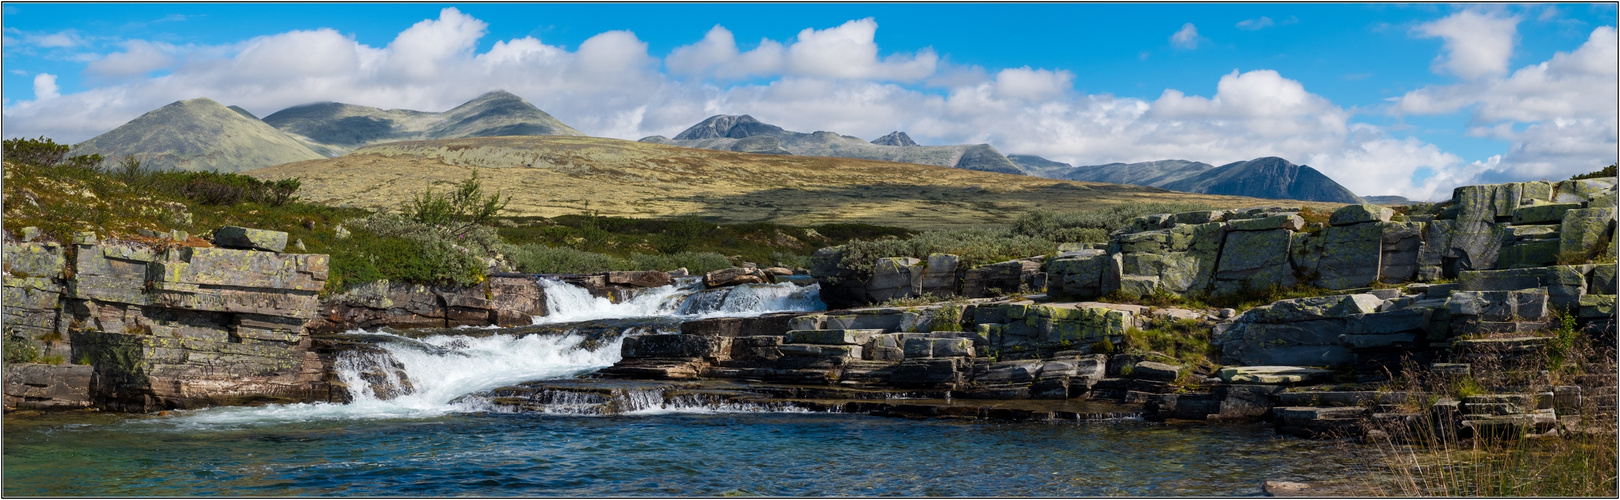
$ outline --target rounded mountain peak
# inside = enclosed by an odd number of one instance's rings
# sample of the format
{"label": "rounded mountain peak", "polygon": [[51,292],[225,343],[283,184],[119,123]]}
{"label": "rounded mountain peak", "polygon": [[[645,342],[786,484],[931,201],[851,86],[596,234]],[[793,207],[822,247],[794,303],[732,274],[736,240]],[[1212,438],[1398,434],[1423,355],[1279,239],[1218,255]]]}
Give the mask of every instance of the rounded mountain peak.
{"label": "rounded mountain peak", "polygon": [[785,133],[785,129],[761,122],[749,115],[743,115],[718,115],[712,116],[687,129],[676,136],[674,140],[684,140],[726,138],[740,139],[753,136],[765,135],[774,136]]}

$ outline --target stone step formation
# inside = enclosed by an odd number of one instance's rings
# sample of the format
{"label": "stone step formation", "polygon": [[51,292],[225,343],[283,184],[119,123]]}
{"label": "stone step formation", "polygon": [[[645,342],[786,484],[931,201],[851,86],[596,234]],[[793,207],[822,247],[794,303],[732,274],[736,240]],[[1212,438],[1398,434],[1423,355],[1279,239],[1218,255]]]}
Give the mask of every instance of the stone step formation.
{"label": "stone step formation", "polygon": [[[955,255],[881,259],[867,275],[838,266],[839,248],[821,249],[811,271],[832,311],[686,321],[673,333],[625,337],[620,362],[595,374],[595,382],[657,380],[663,399],[782,404],[894,416],[1043,419],[1119,413],[1085,410],[1085,404],[1127,404],[1149,419],[1270,420],[1285,434],[1374,436],[1421,422],[1468,433],[1544,432],[1561,417],[1614,413],[1614,378],[1590,376],[1549,386],[1537,381],[1491,387],[1489,394],[1414,403],[1417,393],[1355,391],[1412,368],[1431,376],[1465,376],[1545,353],[1556,318],[1572,317],[1581,332],[1602,344],[1614,344],[1616,264],[1558,264],[1613,250],[1615,181],[1601,180],[1462,186],[1439,214],[1398,219],[1381,207],[1351,204],[1312,224],[1301,210],[1275,208],[1142,216],[1102,245],[966,269]],[[97,240],[89,233],[75,241],[72,254],[55,242],[7,241],[4,289],[7,331],[68,364],[7,366],[5,393],[8,408],[98,407],[129,412],[263,401],[343,401],[331,380],[330,357],[312,349],[312,334],[363,326],[447,328],[462,325],[517,325],[547,309],[533,275],[497,275],[476,288],[373,283],[318,300],[326,275],[326,255],[285,254],[286,234],[228,227],[213,234],[218,249]],[[1323,296],[1285,300],[1243,311],[1158,308],[1095,301],[1111,294],[1217,295],[1302,283],[1337,291]],[[1117,353],[1132,329],[1186,320],[1211,328],[1217,359],[1195,364],[1154,352]],[[662,271],[555,277],[617,300],[673,279]],[[709,287],[772,282],[797,271],[738,268],[705,275]],[[541,411],[561,388],[493,394],[514,408]],[[862,307],[870,303],[927,295],[958,297],[949,302],[909,307]],[[689,385],[722,382],[750,388],[696,393]],[[876,394],[912,394],[916,401],[880,402]],[[600,406],[629,397],[622,394],[591,403]]]}

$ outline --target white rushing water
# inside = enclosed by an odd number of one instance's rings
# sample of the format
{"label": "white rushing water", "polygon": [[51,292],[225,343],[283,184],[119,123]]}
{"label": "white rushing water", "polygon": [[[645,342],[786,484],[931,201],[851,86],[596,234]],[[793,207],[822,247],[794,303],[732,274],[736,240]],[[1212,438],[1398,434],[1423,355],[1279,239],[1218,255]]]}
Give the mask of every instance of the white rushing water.
{"label": "white rushing water", "polygon": [[[588,340],[571,329],[564,334],[504,335],[496,331],[479,335],[435,335],[418,338],[359,331],[381,339],[372,348],[341,352],[334,361],[333,372],[349,390],[352,401],[347,404],[326,403],[214,408],[181,413],[177,421],[182,426],[250,425],[330,419],[428,418],[451,413],[483,410],[486,406],[475,400],[457,401],[461,396],[528,381],[574,377],[610,366],[619,360],[624,334],[593,350],[580,347]],[[691,319],[752,316],[775,312],[824,310],[817,285],[753,284],[706,290],[694,278],[683,278],[673,285],[644,289],[620,303],[592,296],[586,289],[551,279],[539,280],[546,293],[549,315],[534,317],[534,324],[560,324],[602,319],[665,318]],[[634,414],[727,410],[673,402],[649,400],[632,406]],[[642,329],[632,326],[623,333],[627,335]]]}
{"label": "white rushing water", "polygon": [[[451,401],[460,396],[526,381],[571,377],[610,366],[620,359],[621,337],[592,351],[578,347],[585,338],[575,334],[514,336],[510,335],[467,336],[461,335],[438,335],[414,339],[383,333],[374,333],[392,340],[378,343],[379,351],[353,351],[340,354],[333,371],[350,390],[353,401],[347,404],[325,403],[214,408],[184,413],[180,423],[207,426],[240,425],[332,419],[427,418],[455,412],[474,411],[476,407]],[[393,369],[403,373],[411,386],[411,393],[381,400],[374,394],[371,383],[363,379],[362,371],[379,372],[396,385],[401,381]]]}
{"label": "white rushing water", "polygon": [[717,317],[736,317],[755,316],[776,312],[807,312],[827,309],[819,298],[820,284],[801,286],[792,283],[736,285],[732,287],[702,290],[699,281],[693,278],[682,278],[675,284],[639,290],[627,300],[617,304],[606,298],[592,296],[585,288],[547,278],[540,278],[540,283],[546,295],[548,315],[532,317],[534,324],[557,324],[591,320],[659,317],[673,317],[687,320]]}

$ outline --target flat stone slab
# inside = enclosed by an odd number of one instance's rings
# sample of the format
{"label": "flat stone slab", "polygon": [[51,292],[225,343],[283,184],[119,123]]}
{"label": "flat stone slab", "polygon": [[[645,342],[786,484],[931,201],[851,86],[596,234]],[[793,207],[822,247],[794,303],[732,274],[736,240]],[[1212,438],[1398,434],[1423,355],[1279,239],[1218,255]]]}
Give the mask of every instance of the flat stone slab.
{"label": "flat stone slab", "polygon": [[247,228],[235,226],[224,226],[215,231],[213,237],[213,242],[217,247],[281,252],[286,248],[288,235],[284,232]]}
{"label": "flat stone slab", "polygon": [[784,343],[789,344],[851,345],[862,345],[868,343],[874,335],[883,333],[882,329],[829,329],[827,330],[794,330],[786,332]]}
{"label": "flat stone slab", "polygon": [[1330,370],[1288,366],[1241,366],[1223,368],[1218,375],[1224,382],[1233,383],[1280,384],[1289,383],[1297,383],[1327,378],[1334,373]]}

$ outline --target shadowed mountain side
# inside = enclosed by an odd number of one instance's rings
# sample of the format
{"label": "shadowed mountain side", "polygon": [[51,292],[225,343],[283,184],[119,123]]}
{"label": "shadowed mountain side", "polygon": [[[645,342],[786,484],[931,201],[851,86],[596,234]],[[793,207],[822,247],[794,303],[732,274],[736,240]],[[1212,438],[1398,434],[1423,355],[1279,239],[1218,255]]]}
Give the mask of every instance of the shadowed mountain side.
{"label": "shadowed mountain side", "polygon": [[1215,167],[1206,163],[1183,160],[1161,160],[1148,162],[1128,163],[1115,163],[1075,167],[1065,172],[1058,172],[1052,177],[1073,180],[1093,182],[1102,182],[1162,187],[1170,183],[1202,173]]}
{"label": "shadowed mountain side", "polygon": [[301,197],[310,201],[375,209],[393,209],[428,186],[444,192],[477,170],[486,187],[512,196],[509,215],[548,217],[592,211],[604,215],[635,217],[703,216],[729,222],[768,220],[788,224],[863,222],[926,229],[1009,223],[1021,212],[1037,208],[1062,210],[1099,208],[1123,202],[1165,200],[1206,203],[1218,207],[1270,206],[1288,202],[1173,192],[1138,186],[1085,183],[912,164],[841,158],[768,155],[718,151],[591,137],[533,136],[396,142],[364,148],[344,157],[294,163],[254,171],[250,175],[265,179],[302,178]]}
{"label": "shadowed mountain side", "polygon": [[[779,154],[781,150],[795,155],[870,159],[951,167],[979,171],[1021,174],[1027,173],[988,144],[936,146],[919,146],[903,133],[895,132],[874,142],[826,131],[807,133],[789,131],[777,126],[764,123],[748,115],[715,115],[677,134],[673,139],[654,135],[640,140],[645,142],[716,150],[756,152]],[[777,139],[773,147],[760,140],[767,137]],[[745,141],[756,141],[751,145],[741,146]]]}
{"label": "shadowed mountain side", "polygon": [[1297,165],[1279,157],[1265,157],[1247,161],[1231,163],[1171,182],[1157,185],[1162,188],[1180,191],[1268,198],[1283,198],[1342,203],[1362,203],[1361,199],[1349,190],[1313,168],[1303,165]]}
{"label": "shadowed mountain side", "polygon": [[99,154],[114,164],[127,156],[136,156],[146,167],[194,171],[211,170],[223,172],[239,172],[277,164],[321,158],[319,153],[239,108],[229,108],[208,98],[198,98],[173,103],[147,113],[110,131],[75,145],[72,151],[75,155]]}
{"label": "shadowed mountain side", "polygon": [[332,102],[315,103],[283,109],[264,118],[266,123],[306,141],[316,150],[334,156],[365,145],[404,140],[527,135],[562,135],[579,136],[583,134],[563,123],[519,97],[504,91],[494,91],[483,95],[445,112],[427,112],[396,109],[386,110],[365,106]]}

